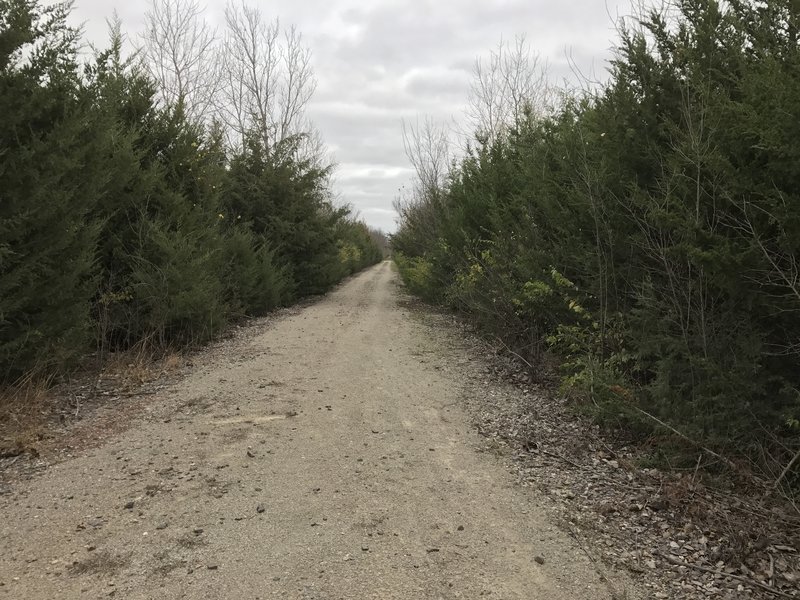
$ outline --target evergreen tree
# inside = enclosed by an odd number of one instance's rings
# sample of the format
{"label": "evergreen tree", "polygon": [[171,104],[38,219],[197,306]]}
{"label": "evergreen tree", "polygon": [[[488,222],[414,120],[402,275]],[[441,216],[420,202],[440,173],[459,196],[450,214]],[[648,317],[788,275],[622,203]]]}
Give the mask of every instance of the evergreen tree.
{"label": "evergreen tree", "polygon": [[[78,60],[79,32],[66,25],[70,4],[58,4],[43,8],[37,0],[0,0],[0,327],[0,379],[6,382],[32,372],[47,376],[67,369],[92,350],[92,336],[100,352],[126,350],[137,344],[184,347],[209,340],[233,318],[262,313],[304,295],[323,292],[346,275],[380,259],[380,251],[364,226],[352,218],[348,209],[334,207],[328,185],[329,169],[301,153],[302,135],[289,136],[268,154],[259,140],[234,155],[225,143],[225,133],[217,123],[207,126],[188,117],[180,96],[174,105],[158,104],[159,91],[136,57],[123,59],[123,38],[118,22],[111,27],[110,47],[82,66]],[[264,140],[255,130],[249,139]]]}
{"label": "evergreen tree", "polygon": [[792,3],[719,2],[715,0],[680,0],[669,16],[653,11],[632,27],[624,28],[607,85],[593,94],[565,99],[557,112],[545,117],[524,113],[504,134],[490,141],[477,139],[475,148],[456,166],[446,186],[404,207],[400,229],[391,242],[410,289],[468,313],[475,321],[532,363],[542,359],[545,349],[561,356],[565,385],[592,397],[592,409],[647,434],[654,423],[641,410],[674,424],[693,438],[738,452],[763,442],[756,431],[768,431],[769,442],[786,440],[774,450],[782,453],[799,438],[800,380],[796,366],[800,335],[800,274],[797,107],[800,88],[796,18]]}
{"label": "evergreen tree", "polygon": [[105,157],[108,152],[104,126],[91,112],[91,99],[80,80],[76,51],[78,32],[67,25],[68,4],[55,4],[43,9],[31,0],[1,0],[0,5],[0,375],[13,378],[31,369],[46,371],[63,368],[86,350],[90,332],[90,301],[95,280],[94,247],[98,227],[91,217],[108,178]]}

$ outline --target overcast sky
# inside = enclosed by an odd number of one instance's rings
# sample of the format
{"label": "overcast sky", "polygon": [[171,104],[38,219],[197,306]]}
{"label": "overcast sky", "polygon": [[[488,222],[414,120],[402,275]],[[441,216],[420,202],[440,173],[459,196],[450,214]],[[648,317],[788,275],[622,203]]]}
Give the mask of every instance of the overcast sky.
{"label": "overcast sky", "polygon": [[[532,47],[547,61],[552,80],[574,79],[571,62],[587,75],[604,80],[607,60],[615,39],[614,22],[618,15],[627,13],[628,0],[270,0],[249,0],[249,4],[259,7],[267,18],[278,16],[285,25],[296,24],[311,49],[318,87],[308,112],[331,149],[338,166],[334,185],[341,198],[353,205],[368,224],[392,232],[395,218],[391,205],[399,187],[411,179],[411,172],[403,151],[400,121],[430,115],[445,122],[460,118],[465,105],[475,58],[485,55],[503,39],[524,33]],[[141,0],[75,0],[73,19],[83,23],[88,40],[101,45],[106,38],[106,20],[116,8],[126,33],[132,37],[141,30],[148,2]],[[225,0],[205,0],[209,21],[220,23]]]}

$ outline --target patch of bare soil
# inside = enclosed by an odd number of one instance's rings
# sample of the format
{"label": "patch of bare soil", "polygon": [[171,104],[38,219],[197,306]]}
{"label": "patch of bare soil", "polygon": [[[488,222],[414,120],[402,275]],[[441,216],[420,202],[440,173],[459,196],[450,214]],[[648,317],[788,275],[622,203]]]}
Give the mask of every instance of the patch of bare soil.
{"label": "patch of bare soil", "polygon": [[[238,346],[262,332],[276,319],[294,314],[308,303],[302,303],[297,306],[280,310],[267,317],[253,319],[232,327],[215,342],[205,347],[184,353],[147,351],[141,348],[106,355],[102,361],[89,359],[85,368],[64,381],[56,382],[26,378],[17,385],[0,390],[0,495],[9,489],[9,482],[22,477],[29,477],[53,465],[100,446],[113,437],[129,429],[141,419],[152,419],[164,410],[163,402],[168,390],[205,361],[221,360]],[[205,407],[202,397],[182,399],[182,409],[189,411]]]}
{"label": "patch of bare soil", "polygon": [[[445,331],[422,324],[403,303],[404,294],[388,262],[352,278],[328,296],[250,326],[191,358],[192,362],[122,398],[110,383],[108,400],[89,412],[87,399],[67,405],[85,417],[66,428],[63,437],[37,441],[41,468],[14,472],[21,459],[5,471],[6,493],[0,495],[0,598],[297,598],[302,600],[424,598],[451,600],[487,597],[509,600],[633,600],[647,597],[627,572],[594,562],[579,540],[557,526],[538,491],[519,487],[496,452],[480,452],[487,442],[472,429],[462,398],[485,395],[481,382],[469,378],[476,368],[453,347]],[[59,451],[59,440],[72,446]]]}
{"label": "patch of bare soil", "polygon": [[535,384],[519,362],[481,339],[455,317],[422,308],[423,320],[444,331],[462,330],[451,341],[472,364],[471,385],[465,386],[469,410],[476,428],[485,437],[484,449],[505,456],[520,485],[533,488],[547,498],[547,510],[598,568],[625,569],[650,592],[648,597],[686,599],[727,598],[800,598],[800,514],[794,506],[759,486],[741,486],[728,479],[709,479],[701,467],[710,457],[699,454],[697,468],[683,472],[668,472],[639,466],[646,462],[646,448],[627,446],[585,419],[577,417],[569,402],[549,385]]}

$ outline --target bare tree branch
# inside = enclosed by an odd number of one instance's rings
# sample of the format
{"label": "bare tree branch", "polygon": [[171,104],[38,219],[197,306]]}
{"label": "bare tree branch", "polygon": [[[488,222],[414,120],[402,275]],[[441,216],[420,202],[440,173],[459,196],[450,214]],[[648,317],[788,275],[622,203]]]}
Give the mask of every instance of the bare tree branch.
{"label": "bare tree branch", "polygon": [[539,114],[546,112],[550,96],[546,66],[542,64],[538,55],[533,53],[526,38],[520,35],[516,37],[513,45],[501,40],[496,50],[491,51],[488,57],[476,59],[474,66],[467,111],[467,121],[473,132],[490,141],[502,135],[519,122],[526,113]]}
{"label": "bare tree branch", "polygon": [[260,10],[242,3],[241,5],[229,4],[225,11],[226,30],[223,46],[223,62],[224,80],[219,105],[220,116],[230,133],[234,145],[243,145],[247,135],[257,135],[269,153],[274,152],[285,140],[308,132],[304,113],[317,85],[311,65],[311,52],[303,43],[301,34],[293,27],[284,31],[278,19],[267,21]]}
{"label": "bare tree branch", "polygon": [[443,126],[437,125],[431,118],[427,117],[420,123],[418,119],[416,125],[412,125],[402,120],[402,130],[404,150],[415,171],[421,195],[425,196],[435,193],[445,185],[445,180],[450,163],[450,141],[447,129]]}
{"label": "bare tree branch", "polygon": [[181,106],[191,118],[206,121],[211,117],[215,96],[218,90],[217,45],[216,34],[203,19],[203,9],[196,0],[152,0],[150,8],[146,14],[146,28],[141,37],[144,45],[145,64],[149,73],[157,83],[162,102],[170,106]]}

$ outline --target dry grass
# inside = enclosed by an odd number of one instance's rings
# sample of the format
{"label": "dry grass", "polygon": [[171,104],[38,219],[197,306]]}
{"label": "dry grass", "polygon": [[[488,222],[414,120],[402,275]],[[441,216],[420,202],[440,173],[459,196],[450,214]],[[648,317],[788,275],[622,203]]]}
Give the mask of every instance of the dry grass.
{"label": "dry grass", "polygon": [[156,350],[150,345],[143,343],[127,351],[105,354],[101,369],[96,366],[78,375],[71,382],[54,385],[54,378],[30,374],[9,385],[0,388],[0,458],[12,458],[24,454],[38,455],[42,440],[51,438],[63,430],[63,425],[86,416],[88,407],[105,404],[108,397],[121,394],[134,395],[141,386],[177,372],[185,365],[185,356],[175,351]]}
{"label": "dry grass", "polygon": [[103,363],[102,369],[98,377],[98,381],[113,382],[124,389],[131,389],[156,380],[165,375],[171,374],[182,368],[185,362],[184,356],[176,351],[159,349],[144,341],[126,351],[106,354]]}
{"label": "dry grass", "polygon": [[36,453],[36,445],[44,437],[45,426],[53,417],[56,410],[56,402],[52,393],[51,381],[46,378],[27,376],[10,386],[0,389],[0,458],[11,457],[27,452]]}

